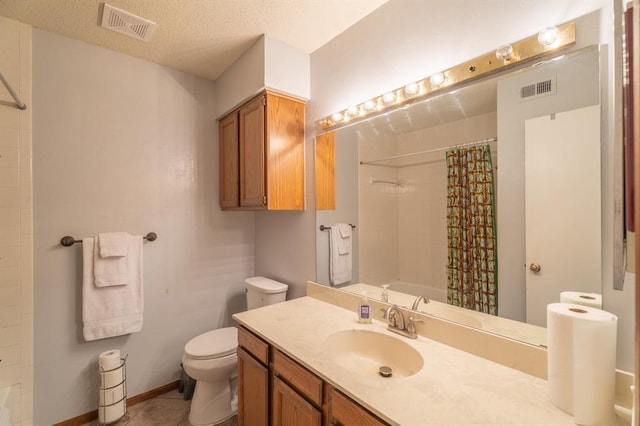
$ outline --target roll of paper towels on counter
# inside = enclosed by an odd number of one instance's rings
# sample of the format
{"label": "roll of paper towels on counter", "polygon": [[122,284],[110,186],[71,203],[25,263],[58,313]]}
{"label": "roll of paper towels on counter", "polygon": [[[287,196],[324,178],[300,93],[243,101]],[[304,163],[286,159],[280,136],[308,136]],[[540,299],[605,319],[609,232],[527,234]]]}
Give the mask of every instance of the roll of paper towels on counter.
{"label": "roll of paper towels on counter", "polygon": [[589,293],[573,291],[565,291],[560,293],[560,303],[569,303],[593,307],[593,308],[602,309],[602,298],[601,294],[595,293]]}
{"label": "roll of paper towels on counter", "polygon": [[547,307],[548,383],[549,396],[553,404],[564,411],[574,416],[575,423],[581,425],[594,425],[609,424],[614,418],[616,351],[617,317],[608,312],[582,305],[563,303],[551,303]]}

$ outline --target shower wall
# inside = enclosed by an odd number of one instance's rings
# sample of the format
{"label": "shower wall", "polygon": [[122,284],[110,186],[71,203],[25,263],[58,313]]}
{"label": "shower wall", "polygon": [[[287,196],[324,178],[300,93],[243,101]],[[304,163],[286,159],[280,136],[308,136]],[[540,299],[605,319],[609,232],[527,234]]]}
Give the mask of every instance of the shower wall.
{"label": "shower wall", "polygon": [[[445,159],[445,150],[414,157],[416,165],[398,168],[399,177],[403,184],[398,195],[398,238],[399,242],[398,259],[398,280],[414,283],[445,290],[447,286],[446,266],[447,262],[447,220],[446,216],[447,174]],[[398,138],[398,154],[407,153],[451,146],[471,141],[496,137],[496,112],[485,114],[403,135]],[[493,152],[497,143],[492,142]]]}
{"label": "shower wall", "polygon": [[[404,159],[399,167],[390,167],[386,165],[359,165],[360,281],[376,285],[398,281],[405,283],[431,287],[442,293],[446,290],[447,239],[446,224],[446,207],[447,173],[445,161],[445,150]],[[396,134],[365,130],[359,134],[359,157],[363,161],[439,148],[496,136],[496,113],[493,112],[409,133]],[[372,181],[396,181],[399,185],[387,183],[372,183]],[[495,142],[491,149],[495,152]]]}

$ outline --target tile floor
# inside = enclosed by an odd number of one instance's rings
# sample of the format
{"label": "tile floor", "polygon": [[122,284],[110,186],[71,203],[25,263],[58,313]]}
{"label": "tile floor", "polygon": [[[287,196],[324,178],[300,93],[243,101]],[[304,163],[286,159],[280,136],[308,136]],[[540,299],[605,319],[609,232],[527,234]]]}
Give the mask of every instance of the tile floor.
{"label": "tile floor", "polygon": [[[191,426],[188,419],[190,405],[190,401],[185,401],[182,395],[176,389],[149,400],[131,406],[127,408],[128,415],[120,421],[113,426]],[[219,425],[220,426],[237,426],[237,420],[235,416],[233,418]],[[99,424],[97,420],[81,426],[95,426]]]}

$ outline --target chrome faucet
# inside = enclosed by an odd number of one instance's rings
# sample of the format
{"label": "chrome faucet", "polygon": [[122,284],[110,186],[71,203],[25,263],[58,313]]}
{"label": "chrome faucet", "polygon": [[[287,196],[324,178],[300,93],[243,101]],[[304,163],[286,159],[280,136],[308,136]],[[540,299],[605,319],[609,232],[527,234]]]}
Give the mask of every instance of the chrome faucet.
{"label": "chrome faucet", "polygon": [[396,305],[391,305],[386,309],[382,309],[384,318],[388,320],[388,330],[412,339],[417,339],[417,331],[415,325],[418,322],[425,322],[421,319],[416,319],[411,316],[405,321],[405,319],[401,309]]}
{"label": "chrome faucet", "polygon": [[430,301],[429,297],[422,295],[420,296],[418,296],[413,303],[411,309],[413,310],[417,310],[421,301],[424,300],[425,303],[430,303]]}
{"label": "chrome faucet", "polygon": [[400,308],[396,305],[391,305],[384,311],[383,318],[388,320],[388,328],[392,330],[394,329],[405,330],[405,324],[404,317]]}

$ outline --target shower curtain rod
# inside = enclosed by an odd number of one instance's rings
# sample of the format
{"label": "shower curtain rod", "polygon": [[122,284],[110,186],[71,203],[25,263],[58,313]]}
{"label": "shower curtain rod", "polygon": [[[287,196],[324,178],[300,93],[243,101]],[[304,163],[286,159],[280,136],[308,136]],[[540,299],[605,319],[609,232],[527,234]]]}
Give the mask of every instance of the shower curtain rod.
{"label": "shower curtain rod", "polygon": [[396,159],[410,157],[418,155],[436,152],[448,150],[450,149],[477,145],[497,141],[497,137],[480,140],[468,142],[446,147],[438,148],[422,151],[386,157],[374,160],[364,161],[360,161],[360,165],[366,165]]}
{"label": "shower curtain rod", "polygon": [[1,71],[0,73],[0,79],[15,102],[17,108],[21,110],[26,110],[27,108],[26,104],[23,103],[19,98],[2,73]]}

